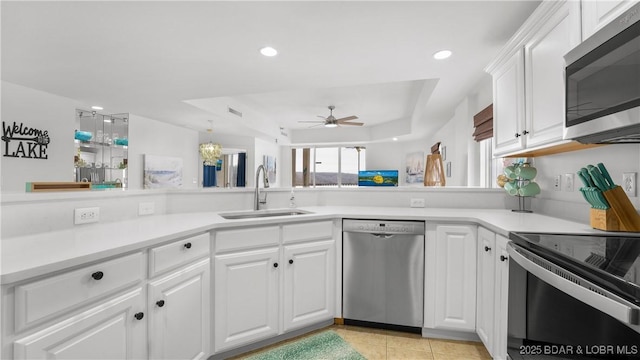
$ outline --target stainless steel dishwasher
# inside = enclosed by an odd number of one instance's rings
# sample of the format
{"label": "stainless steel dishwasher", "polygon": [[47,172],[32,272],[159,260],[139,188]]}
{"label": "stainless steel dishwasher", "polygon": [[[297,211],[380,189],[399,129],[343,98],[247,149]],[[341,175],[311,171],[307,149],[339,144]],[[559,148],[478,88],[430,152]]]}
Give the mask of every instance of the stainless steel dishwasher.
{"label": "stainless steel dishwasher", "polygon": [[409,327],[418,328],[423,327],[424,271],[424,245],[425,223],[421,221],[397,221],[344,219],[343,224],[343,317],[346,324],[393,328]]}

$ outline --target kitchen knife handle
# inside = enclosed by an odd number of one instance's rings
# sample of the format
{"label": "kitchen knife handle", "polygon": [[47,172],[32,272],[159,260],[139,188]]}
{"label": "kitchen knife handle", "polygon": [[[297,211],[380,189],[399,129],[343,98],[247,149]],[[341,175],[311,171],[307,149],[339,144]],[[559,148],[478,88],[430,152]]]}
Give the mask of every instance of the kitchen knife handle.
{"label": "kitchen knife handle", "polygon": [[603,163],[598,163],[597,166],[598,168],[601,172],[603,176],[608,183],[610,189],[612,189],[616,186],[611,177],[608,171],[604,165]]}
{"label": "kitchen knife handle", "polygon": [[595,185],[592,180],[591,176],[586,168],[581,168],[580,171],[582,174],[584,178],[588,183],[588,187],[595,187]]}
{"label": "kitchen knife handle", "polygon": [[609,186],[607,185],[607,181],[605,180],[603,176],[600,172],[598,168],[594,167],[591,167],[588,171],[591,176],[593,181],[598,188],[603,191],[609,190]]}

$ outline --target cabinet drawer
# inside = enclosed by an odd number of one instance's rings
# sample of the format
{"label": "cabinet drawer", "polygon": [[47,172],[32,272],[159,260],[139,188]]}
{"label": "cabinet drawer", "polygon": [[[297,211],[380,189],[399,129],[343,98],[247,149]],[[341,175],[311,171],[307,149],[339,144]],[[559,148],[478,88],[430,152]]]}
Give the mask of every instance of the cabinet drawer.
{"label": "cabinet drawer", "polygon": [[279,226],[271,226],[265,227],[245,228],[219,231],[215,233],[215,252],[221,252],[258,247],[262,246],[279,245]]}
{"label": "cabinet drawer", "polygon": [[150,249],[150,277],[170,269],[176,268],[204,256],[208,255],[210,251],[210,233],[206,233],[199,235],[179,240],[172,243],[154,248]]}
{"label": "cabinet drawer", "polygon": [[295,224],[285,225],[283,227],[283,242],[286,243],[304,241],[309,241],[325,239],[331,239],[333,236],[333,221],[322,221],[320,222],[312,222]]}
{"label": "cabinet drawer", "polygon": [[70,310],[87,301],[107,294],[139,282],[144,278],[145,259],[142,253],[138,252],[133,254],[88,266],[34,282],[16,286],[15,291],[15,323],[17,332],[39,321],[66,310]]}

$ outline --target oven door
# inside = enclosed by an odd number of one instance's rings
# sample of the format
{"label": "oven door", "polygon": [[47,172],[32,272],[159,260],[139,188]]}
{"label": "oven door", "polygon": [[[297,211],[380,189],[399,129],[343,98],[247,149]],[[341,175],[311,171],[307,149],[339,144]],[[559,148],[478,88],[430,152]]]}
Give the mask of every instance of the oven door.
{"label": "oven door", "polygon": [[508,329],[508,355],[512,360],[527,359],[640,359],[640,311],[639,307],[601,287],[592,283],[513,243],[509,243],[508,251],[510,255],[509,280]]}

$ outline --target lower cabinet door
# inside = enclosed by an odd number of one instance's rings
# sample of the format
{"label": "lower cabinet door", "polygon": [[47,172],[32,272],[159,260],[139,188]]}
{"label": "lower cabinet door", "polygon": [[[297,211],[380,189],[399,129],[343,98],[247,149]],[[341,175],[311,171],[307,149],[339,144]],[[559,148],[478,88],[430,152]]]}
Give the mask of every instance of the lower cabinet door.
{"label": "lower cabinet door", "polygon": [[500,235],[496,235],[496,260],[495,283],[496,290],[495,295],[495,313],[494,311],[495,336],[494,349],[492,355],[494,359],[499,360],[507,359],[508,317],[509,272],[509,255],[507,251],[507,244],[509,241],[507,238]]}
{"label": "lower cabinet door", "polygon": [[281,267],[278,261],[279,247],[217,255],[214,260],[215,272],[214,289],[215,353],[274,336],[279,333],[278,311],[279,293],[279,271]]}
{"label": "lower cabinet door", "polygon": [[61,321],[54,325],[15,341],[14,346],[14,359],[140,359],[147,358],[147,354],[145,300],[143,288],[139,288],[105,302],[84,312]]}
{"label": "lower cabinet door", "polygon": [[149,283],[149,343],[150,359],[205,359],[209,356],[210,348],[210,260],[207,258]]}
{"label": "lower cabinet door", "polygon": [[425,307],[425,326],[438,329],[472,331],[476,331],[476,268],[477,248],[476,239],[477,229],[476,225],[464,224],[452,224],[448,225],[437,225],[434,230],[432,225],[428,225],[426,244],[426,264]]}
{"label": "lower cabinet door", "polygon": [[284,332],[329,319],[334,318],[335,286],[335,260],[334,241],[330,240],[303,244],[284,246]]}
{"label": "lower cabinet door", "polygon": [[498,251],[495,246],[495,234],[487,229],[480,227],[478,230],[478,248],[477,281],[476,331],[481,340],[490,354],[493,354],[494,333],[495,281],[495,255]]}

